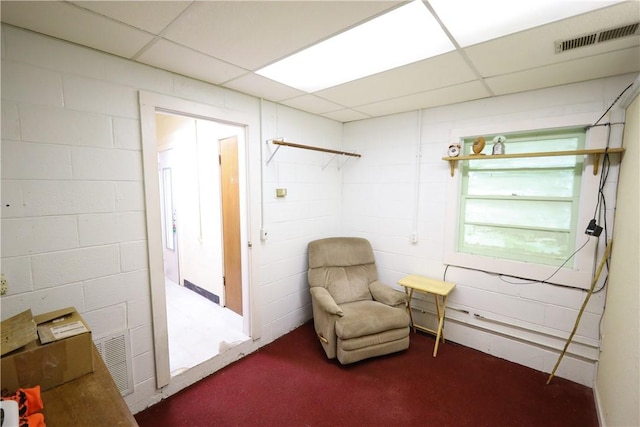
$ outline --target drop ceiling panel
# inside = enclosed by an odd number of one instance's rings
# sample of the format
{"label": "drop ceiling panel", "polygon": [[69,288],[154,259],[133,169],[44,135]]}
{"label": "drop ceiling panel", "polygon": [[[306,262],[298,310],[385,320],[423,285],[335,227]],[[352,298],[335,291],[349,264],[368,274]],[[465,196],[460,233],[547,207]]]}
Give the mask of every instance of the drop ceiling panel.
{"label": "drop ceiling panel", "polygon": [[38,32],[117,55],[129,58],[153,39],[152,35],[124,24],[107,19],[87,10],[78,7],[70,3],[47,1],[38,2],[20,1],[2,1],[2,21],[20,27],[26,28]]}
{"label": "drop ceiling panel", "polygon": [[453,85],[470,81],[476,77],[473,71],[458,52],[452,52],[421,61],[361,79],[317,92],[317,95],[337,103],[349,106],[367,104],[403,96],[418,92],[422,92],[440,87]]}
{"label": "drop ceiling panel", "polygon": [[599,54],[608,51],[617,50],[640,45],[640,36],[632,36],[575,49],[556,54],[554,43],[561,40],[571,39],[592,32],[619,26],[623,23],[629,24],[640,20],[640,8],[637,3],[624,3],[596,11],[586,15],[582,15],[559,22],[550,24],[463,49],[483,77],[496,76],[577,59]]}
{"label": "drop ceiling panel", "polygon": [[[137,61],[268,100],[281,103],[340,121],[347,121],[437,106],[603,77],[640,72],[640,37],[634,36],[555,54],[554,42],[574,38],[590,31],[618,27],[640,21],[640,3],[636,0],[627,1],[540,27],[519,32],[311,94],[281,84],[250,72],[375,17],[406,2],[398,1],[172,1],[149,0],[126,2],[81,0],[77,1],[0,1],[2,21],[8,24]],[[26,55],[39,63],[50,60],[48,51],[32,50],[25,41]],[[80,74],[103,75],[99,65],[91,64]],[[87,56],[72,54],[72,65],[82,68]],[[607,5],[618,0],[599,0],[598,7]],[[1,50],[5,55],[5,40],[3,36]],[[64,56],[54,60],[69,62]],[[11,35],[5,26],[3,35]],[[490,0],[484,7],[496,3]],[[477,25],[465,28],[477,30]]]}
{"label": "drop ceiling panel", "polygon": [[[458,2],[450,0],[427,0],[460,46],[468,46],[549,23],[589,12],[595,9],[604,7],[622,0],[577,1],[573,0],[515,1],[493,0]],[[552,3],[561,4],[561,7],[550,7]]]}
{"label": "drop ceiling panel", "polygon": [[637,73],[640,69],[640,55],[637,48],[630,48],[622,50],[603,54],[524,71],[485,79],[485,81],[497,95],[501,95],[555,86],[605,77],[630,73]]}
{"label": "drop ceiling panel", "polygon": [[164,36],[169,39],[181,44],[188,45],[200,51],[250,70],[255,70],[274,61],[367,19],[395,6],[398,2],[358,1],[354,2],[330,1],[314,2],[298,1],[294,2],[278,1],[231,1],[225,2],[213,1],[195,2],[170,28]]}
{"label": "drop ceiling panel", "polygon": [[341,122],[347,122],[366,119],[372,117],[350,109],[346,109],[342,110],[336,111],[321,114],[327,118]]}
{"label": "drop ceiling panel", "polygon": [[232,89],[261,98],[267,99],[278,102],[282,100],[304,95],[304,92],[264,77],[260,75],[252,73],[247,73],[239,77],[223,84],[226,87]]}
{"label": "drop ceiling panel", "polygon": [[[191,4],[191,2],[183,1],[75,1],[74,4],[87,9],[157,35]],[[149,13],[151,9],[154,13]]]}
{"label": "drop ceiling panel", "polygon": [[443,88],[376,103],[360,106],[354,109],[370,116],[379,116],[444,105],[451,104],[483,98],[491,96],[480,81],[473,81],[449,87]]}
{"label": "drop ceiling panel", "polygon": [[148,48],[137,60],[143,63],[216,84],[227,81],[246,73],[244,69],[226,63],[206,55],[165,40],[160,39]]}
{"label": "drop ceiling panel", "polygon": [[344,109],[344,106],[336,104],[311,94],[307,94],[280,102],[291,107],[319,114]]}

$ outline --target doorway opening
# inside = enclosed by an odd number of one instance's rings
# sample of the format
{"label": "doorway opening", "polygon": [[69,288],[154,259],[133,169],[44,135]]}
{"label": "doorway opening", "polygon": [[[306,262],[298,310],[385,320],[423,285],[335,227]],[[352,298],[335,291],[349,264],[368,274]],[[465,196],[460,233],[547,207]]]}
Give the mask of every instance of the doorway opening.
{"label": "doorway opening", "polygon": [[170,377],[178,375],[228,349],[249,339],[243,314],[243,257],[241,248],[242,230],[241,175],[240,149],[244,143],[245,133],[244,127],[174,112],[155,111],[155,125],[161,226],[162,230],[162,253],[166,302],[167,333]]}

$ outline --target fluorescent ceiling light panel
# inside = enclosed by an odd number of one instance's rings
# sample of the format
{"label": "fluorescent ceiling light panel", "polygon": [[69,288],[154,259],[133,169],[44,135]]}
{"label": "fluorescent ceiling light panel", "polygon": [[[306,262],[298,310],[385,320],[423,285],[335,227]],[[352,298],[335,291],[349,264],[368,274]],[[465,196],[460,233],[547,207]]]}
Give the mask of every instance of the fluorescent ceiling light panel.
{"label": "fluorescent ceiling light panel", "polygon": [[537,0],[524,2],[511,0],[454,1],[450,0],[427,0],[433,9],[447,29],[460,46],[465,47],[510,34],[612,5],[621,1],[607,0]]}
{"label": "fluorescent ceiling light panel", "polygon": [[259,70],[256,73],[289,86],[308,92],[313,92],[418,61],[453,50],[454,46],[421,0],[417,0],[392,11]]}

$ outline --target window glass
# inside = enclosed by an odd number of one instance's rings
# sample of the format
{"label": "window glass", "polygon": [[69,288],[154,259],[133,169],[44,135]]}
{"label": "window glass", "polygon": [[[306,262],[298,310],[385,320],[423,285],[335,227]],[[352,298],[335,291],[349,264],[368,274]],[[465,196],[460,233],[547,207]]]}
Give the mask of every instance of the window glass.
{"label": "window glass", "polygon": [[575,184],[574,179],[575,175],[572,169],[563,168],[555,170],[549,169],[542,175],[539,170],[490,170],[484,171],[472,170],[468,171],[468,195],[484,196],[537,197],[572,197]]}
{"label": "window glass", "polygon": [[[549,157],[510,158],[509,154],[568,151],[584,148],[585,132],[581,129],[505,135],[505,157],[491,156],[494,135],[484,137],[487,143],[479,160],[463,160],[458,251],[494,257],[553,265],[561,265],[574,251],[583,157],[572,155]],[[465,154],[470,155],[475,136],[463,139]]]}
{"label": "window glass", "polygon": [[523,228],[534,228],[564,231],[569,231],[571,226],[572,201],[564,201],[489,199],[474,199],[466,199],[465,214],[465,223]]}

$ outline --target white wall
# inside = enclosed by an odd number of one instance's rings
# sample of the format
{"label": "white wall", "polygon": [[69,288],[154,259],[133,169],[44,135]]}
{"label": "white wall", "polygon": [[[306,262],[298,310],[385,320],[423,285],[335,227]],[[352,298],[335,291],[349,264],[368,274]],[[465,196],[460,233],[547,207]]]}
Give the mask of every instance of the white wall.
{"label": "white wall", "polygon": [[640,293],[638,285],[640,281],[640,248],[638,243],[640,239],[640,204],[638,200],[640,192],[640,97],[637,96],[627,109],[624,142],[626,150],[621,168],[616,215],[616,229],[613,236],[611,271],[606,303],[606,309],[603,320],[601,356],[598,366],[597,379],[594,389],[600,401],[599,413],[602,426],[633,426],[640,425],[639,390],[640,378],[639,371],[640,349]]}
{"label": "white wall", "polygon": [[[264,323],[273,323],[276,330],[286,330],[289,325],[311,317],[310,298],[307,279],[307,243],[312,240],[340,234],[342,171],[337,169],[335,161],[327,166],[332,157],[320,152],[287,147],[281,147],[266,166],[266,163],[276,149],[274,145],[263,142],[264,206],[264,229],[268,240],[261,242],[264,249],[261,256],[259,276],[263,285],[260,298],[268,309],[263,314]],[[286,141],[305,145],[339,149],[342,138],[342,125],[271,103],[264,102],[262,112],[264,120],[263,141],[285,137]],[[275,198],[275,188],[287,188],[286,198]]]}
{"label": "white wall", "polygon": [[[451,179],[448,162],[443,160],[455,129],[485,128],[489,125],[510,130],[516,123],[529,129],[552,127],[566,117],[587,115],[590,123],[594,123],[636,75],[619,77],[460,104],[350,123],[344,126],[344,143],[347,148],[361,152],[364,157],[345,168],[343,190],[343,225],[345,234],[362,236],[372,240],[381,278],[391,285],[410,272],[441,279],[445,272],[443,257],[446,224],[454,220],[448,217],[446,205],[456,195],[449,185]],[[458,284],[448,301],[446,333],[451,340],[545,372],[551,371],[573,325],[585,296],[583,291],[538,284],[522,285],[509,284],[490,274],[452,267],[446,271],[446,279]],[[605,292],[600,292],[591,298],[575,338],[556,375],[590,386],[593,382],[599,343],[599,324],[604,304]],[[606,188],[608,216],[612,218],[615,196],[617,162],[612,156],[613,164]],[[417,302],[418,308],[428,312],[435,311],[429,300]],[[416,313],[420,322],[434,324],[434,315]],[[417,234],[417,244],[411,241],[411,234]]]}
{"label": "white wall", "polygon": [[[218,361],[201,366],[162,392],[155,389],[153,341],[145,219],[138,91],[142,90],[169,95],[231,111],[239,111],[252,118],[247,144],[250,159],[258,159],[266,148],[264,139],[283,136],[304,144],[339,148],[342,124],[269,103],[188,78],[2,24],[2,248],[1,269],[9,281],[9,294],[0,300],[2,320],[30,307],[35,314],[74,305],[89,323],[95,338],[126,329],[131,335],[135,392],[125,398],[134,413],[243,355],[230,350]],[[249,168],[250,239],[253,243],[251,285],[260,296],[255,307],[263,337],[243,348],[242,353],[252,351],[308,320],[311,315],[306,280],[306,243],[316,237],[337,233],[339,227],[341,178],[336,168],[323,170],[324,154],[284,148],[265,170],[264,228],[269,230],[269,240],[260,242],[260,168]],[[276,200],[271,196],[276,185],[288,188],[289,194],[285,200]]]}
{"label": "white wall", "polygon": [[[247,114],[263,126],[249,133],[248,157],[263,157],[262,168],[249,168],[251,201],[250,234],[256,267],[252,272],[252,285],[256,290],[261,339],[242,349],[251,352],[311,318],[306,278],[306,244],[316,238],[342,234],[361,235],[372,239],[383,280],[392,283],[408,272],[443,277],[442,250],[449,165],[441,159],[448,145],[450,129],[492,122],[530,120],[539,126],[558,116],[589,112],[595,121],[633,76],[627,76],[422,111],[420,171],[415,163],[418,146],[418,112],[410,113],[345,125],[122,59],[3,25],[2,32],[2,271],[9,280],[9,295],[1,299],[2,319],[29,307],[36,313],[73,305],[85,316],[97,337],[126,328],[131,333],[135,390],[126,400],[135,412],[241,356],[228,351],[221,362],[208,364],[179,384],[162,392],[155,390],[148,262],[145,230],[138,90],[147,90]],[[550,371],[584,296],[583,292],[539,285],[512,286],[484,274],[450,269],[446,278],[459,283],[450,304],[447,338],[544,371]],[[263,164],[274,149],[263,140],[280,137],[302,144],[357,151],[364,156],[339,168],[328,154],[283,147],[268,165]],[[598,340],[598,325],[604,302],[604,293],[593,296],[578,335],[578,349],[591,355]],[[590,385],[593,378],[593,363],[568,356],[557,374]],[[275,199],[275,188],[288,188],[287,198]],[[417,229],[418,243],[413,245],[408,237]],[[267,241],[260,241],[260,229],[267,231]],[[495,320],[489,323],[474,314]]]}

